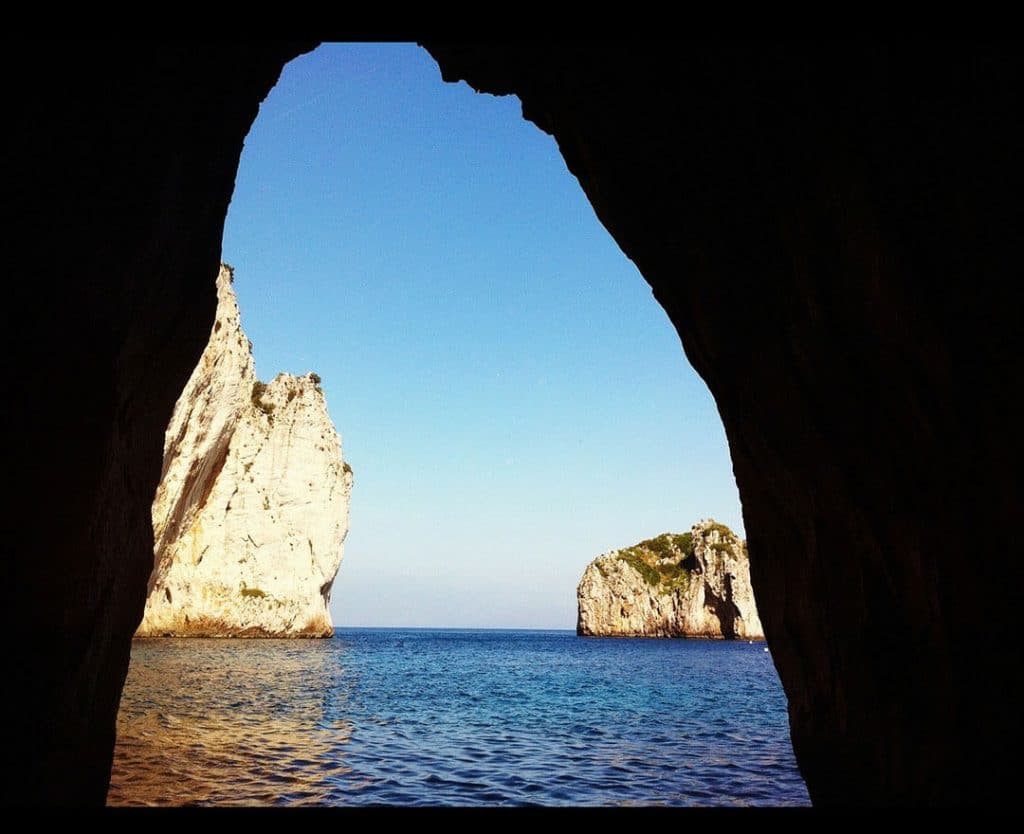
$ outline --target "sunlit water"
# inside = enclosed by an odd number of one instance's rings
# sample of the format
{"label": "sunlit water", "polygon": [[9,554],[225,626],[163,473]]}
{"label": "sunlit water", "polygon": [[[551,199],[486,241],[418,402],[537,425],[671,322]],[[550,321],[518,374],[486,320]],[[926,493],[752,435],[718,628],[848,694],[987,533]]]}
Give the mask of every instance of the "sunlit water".
{"label": "sunlit water", "polygon": [[549,805],[688,804],[792,805],[809,803],[789,743],[785,701],[765,644],[739,642],[577,638],[572,632],[387,630],[338,629],[334,640],[136,640],[120,713],[109,804]]}

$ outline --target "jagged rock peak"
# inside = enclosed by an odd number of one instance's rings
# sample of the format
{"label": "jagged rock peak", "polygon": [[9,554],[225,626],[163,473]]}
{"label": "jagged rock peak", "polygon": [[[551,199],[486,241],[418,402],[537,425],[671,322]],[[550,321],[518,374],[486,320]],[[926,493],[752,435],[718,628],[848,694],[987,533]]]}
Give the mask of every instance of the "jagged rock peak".
{"label": "jagged rock peak", "polygon": [[587,636],[641,636],[764,639],[750,582],[749,559],[745,541],[740,540],[729,528],[710,519],[697,522],[687,534],[666,533],[633,546],[604,553],[588,565],[577,588],[578,610],[577,634]]}
{"label": "jagged rock peak", "polygon": [[218,307],[208,343],[174,409],[165,437],[163,471],[152,509],[155,544],[154,563],[145,612],[136,636],[208,636],[325,637],[334,634],[328,606],[331,588],[342,559],[352,481],[352,469],[342,460],[341,441],[329,417],[319,375],[278,374],[268,385],[256,379],[251,343],[242,329],[230,265],[222,264],[217,280]]}

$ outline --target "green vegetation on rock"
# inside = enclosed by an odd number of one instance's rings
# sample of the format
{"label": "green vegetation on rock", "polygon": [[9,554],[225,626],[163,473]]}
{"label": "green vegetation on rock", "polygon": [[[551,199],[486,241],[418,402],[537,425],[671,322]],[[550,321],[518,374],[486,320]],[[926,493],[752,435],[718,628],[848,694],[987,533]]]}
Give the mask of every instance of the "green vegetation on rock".
{"label": "green vegetation on rock", "polygon": [[673,541],[677,549],[684,554],[685,559],[694,556],[694,546],[693,537],[691,531],[683,534],[678,534],[673,537]]}
{"label": "green vegetation on rock", "polygon": [[746,543],[726,526],[705,517],[684,533],[665,533],[601,555],[588,565],[577,588],[578,609],[577,634],[604,636],[695,636],[721,638],[763,639],[763,632],[755,607],[750,582]]}
{"label": "green vegetation on rock", "polygon": [[685,590],[689,586],[690,571],[684,567],[682,562],[674,565],[665,565],[659,566],[662,584],[667,591]]}
{"label": "green vegetation on rock", "polygon": [[268,596],[266,592],[258,588],[253,588],[243,587],[240,592],[243,597],[264,598]]}
{"label": "green vegetation on rock", "polygon": [[[725,525],[714,521],[709,521],[707,528],[708,532],[714,531],[718,533],[720,537],[721,541],[706,541],[706,546],[710,547],[717,555],[726,554],[732,551],[740,543],[734,532]],[[745,554],[745,547],[743,551]]]}
{"label": "green vegetation on rock", "polygon": [[[692,531],[680,534],[665,533],[618,551],[617,558],[625,562],[641,574],[647,583],[665,594],[688,588],[696,543]],[[702,536],[706,546],[718,556],[729,553],[738,546],[742,547],[745,555],[745,546],[727,526],[710,520],[703,529],[709,533],[713,531],[719,534],[720,541],[708,541],[706,536]],[[605,571],[598,565],[604,576]]]}
{"label": "green vegetation on rock", "polygon": [[710,521],[707,530],[718,532],[721,536],[734,542],[737,540],[735,535],[732,530],[725,525],[717,522]]}
{"label": "green vegetation on rock", "polygon": [[695,554],[692,533],[679,534],[665,533],[619,551],[618,558],[628,564],[644,577],[645,581],[653,587],[660,588],[663,594],[686,588],[689,583],[689,570],[685,563]]}
{"label": "green vegetation on rock", "polygon": [[650,586],[658,586],[662,580],[662,574],[657,568],[649,564],[637,553],[636,554],[632,548],[619,552],[618,558],[628,564],[641,574]]}

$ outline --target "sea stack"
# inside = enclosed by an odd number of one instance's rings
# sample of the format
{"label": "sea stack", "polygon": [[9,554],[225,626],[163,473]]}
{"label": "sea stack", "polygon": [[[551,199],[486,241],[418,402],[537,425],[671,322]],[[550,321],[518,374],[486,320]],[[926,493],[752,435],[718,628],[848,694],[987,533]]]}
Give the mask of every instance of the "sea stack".
{"label": "sea stack", "polygon": [[162,477],[152,508],[155,545],[154,562],[145,611],[137,637],[331,637],[333,630],[328,604],[347,532],[352,471],[342,458],[341,441],[329,417],[319,377],[313,373],[298,377],[281,373],[267,385],[256,379],[251,344],[241,328],[231,266],[222,265],[217,280],[218,308],[208,344],[176,404],[165,437]]}
{"label": "sea stack", "polygon": [[750,581],[749,560],[746,545],[729,528],[710,519],[695,523],[688,534],[666,533],[633,546],[603,554],[588,565],[579,584],[577,634],[585,636],[628,636],[763,639],[763,630],[756,609]]}

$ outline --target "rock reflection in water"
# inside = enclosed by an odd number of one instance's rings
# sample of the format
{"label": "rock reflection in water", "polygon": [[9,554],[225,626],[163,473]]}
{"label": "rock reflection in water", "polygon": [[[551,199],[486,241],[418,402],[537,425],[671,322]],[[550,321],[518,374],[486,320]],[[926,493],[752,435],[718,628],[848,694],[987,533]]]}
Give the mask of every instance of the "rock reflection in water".
{"label": "rock reflection in water", "polygon": [[110,804],[391,805],[395,806],[496,805],[800,805],[808,802],[789,742],[785,700],[770,657],[761,644],[747,642],[581,638],[568,631],[508,631],[337,629],[332,640],[156,639],[136,642],[120,715]]}
{"label": "rock reflection in water", "polygon": [[345,747],[352,735],[352,725],[343,718],[350,684],[337,652],[316,651],[313,641],[186,640],[134,640],[132,664],[118,716],[118,735],[108,805],[253,804],[320,804],[327,800],[327,784],[352,772],[345,762]]}

